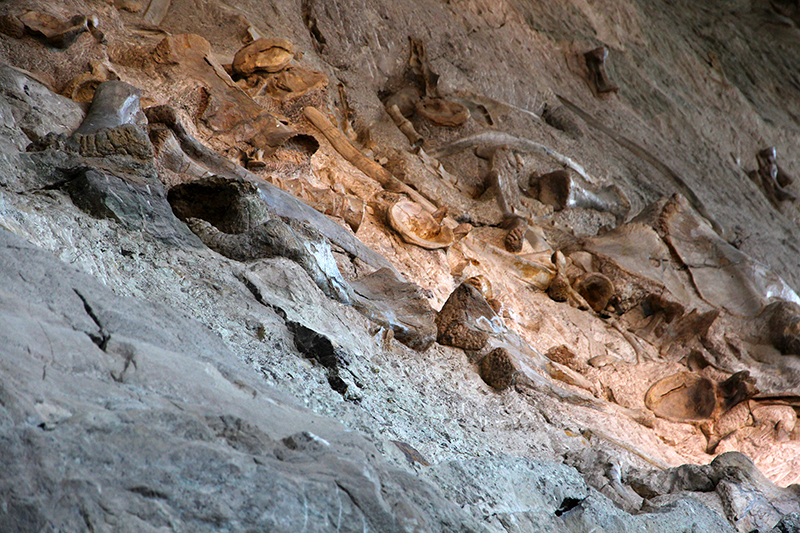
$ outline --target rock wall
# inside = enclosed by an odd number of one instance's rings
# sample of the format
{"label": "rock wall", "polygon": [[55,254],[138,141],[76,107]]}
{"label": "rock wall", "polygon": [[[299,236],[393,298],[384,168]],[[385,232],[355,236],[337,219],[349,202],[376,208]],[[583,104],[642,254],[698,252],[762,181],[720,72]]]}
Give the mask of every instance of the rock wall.
{"label": "rock wall", "polygon": [[[797,332],[800,276],[794,195],[797,160],[797,14],[789,3],[739,2],[726,6],[628,1],[605,7],[584,2],[239,2],[234,8],[212,0],[191,3],[69,0],[57,6],[26,0],[0,6],[0,426],[0,531],[724,531],[796,531],[800,513]],[[609,284],[614,292],[596,304],[589,279]]]}

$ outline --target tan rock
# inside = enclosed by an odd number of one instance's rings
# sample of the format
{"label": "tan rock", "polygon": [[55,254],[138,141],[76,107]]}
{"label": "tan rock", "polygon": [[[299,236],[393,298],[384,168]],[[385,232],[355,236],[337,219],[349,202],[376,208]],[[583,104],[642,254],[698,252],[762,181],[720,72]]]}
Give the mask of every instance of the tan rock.
{"label": "tan rock", "polygon": [[388,223],[402,238],[405,242],[429,249],[445,248],[451,245],[454,240],[453,230],[435,220],[433,216],[419,204],[406,200],[402,200],[393,204],[389,209],[387,215]]}
{"label": "tan rock", "polygon": [[277,74],[270,77],[266,87],[267,93],[276,98],[282,100],[300,97],[312,91],[321,89],[327,86],[328,82],[328,78],[323,73],[298,66],[288,66]]}
{"label": "tan rock", "polygon": [[258,71],[272,73],[279,72],[287,66],[294,56],[294,47],[291,42],[284,39],[262,38],[256,40],[240,49],[234,57],[232,66],[234,73],[246,76]]}
{"label": "tan rock", "polygon": [[66,21],[47,13],[36,11],[30,11],[18,18],[25,27],[32,35],[43,38],[46,43],[57,48],[66,48],[73,44],[80,34],[89,30],[89,19],[82,15],[77,15]]}

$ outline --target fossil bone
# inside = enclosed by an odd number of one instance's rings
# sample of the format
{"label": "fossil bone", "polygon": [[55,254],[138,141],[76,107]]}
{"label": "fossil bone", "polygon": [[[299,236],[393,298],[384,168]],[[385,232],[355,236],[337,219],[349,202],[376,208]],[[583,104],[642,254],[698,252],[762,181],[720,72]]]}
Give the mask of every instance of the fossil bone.
{"label": "fossil bone", "polygon": [[86,135],[95,133],[104,128],[112,128],[127,124],[132,124],[136,122],[140,111],[139,103],[141,93],[139,89],[125,82],[119,81],[107,81],[100,84],[95,92],[90,109],[83,121],[74,134]]}
{"label": "fossil bone", "polygon": [[589,80],[597,94],[602,94],[612,92],[616,92],[620,89],[611,82],[606,70],[605,65],[608,55],[608,51],[606,47],[602,46],[584,54],[584,56],[589,73]]}
{"label": "fossil bone", "polygon": [[[617,144],[648,163],[673,182],[678,191],[686,197],[698,213],[705,218],[719,235],[724,235],[724,229],[710,214],[703,203],[681,177],[673,170],[642,147],[604,125],[590,114],[562,96],[557,95],[559,100],[569,109],[590,126],[600,131],[613,140]],[[592,184],[592,180],[587,180]]]}
{"label": "fossil bone", "polygon": [[399,180],[379,164],[369,159],[356,149],[338,129],[318,110],[313,107],[306,107],[304,113],[310,122],[319,129],[337,151],[346,159],[365,174],[379,182],[383,187],[392,192],[406,193],[410,198],[421,205],[430,212],[436,211],[437,207],[418,192]]}
{"label": "fossil bone", "polygon": [[400,131],[405,135],[412,147],[419,147],[423,145],[424,141],[423,137],[418,133],[411,122],[403,116],[397,104],[392,103],[390,106],[387,101],[387,112],[393,120]]}
{"label": "fossil bone", "polygon": [[595,184],[597,180],[588,175],[583,167],[568,157],[563,155],[540,143],[504,132],[492,130],[488,130],[467,136],[446,145],[430,151],[428,155],[438,159],[456,154],[473,147],[483,145],[497,147],[506,146],[524,152],[538,153],[551,158],[575,171],[590,183]]}
{"label": "fossil bone", "polygon": [[205,146],[187,132],[179,120],[176,111],[168,106],[158,106],[144,110],[151,123],[163,123],[175,133],[184,152],[197,162],[216,174],[222,176],[241,179],[257,184],[262,201],[279,216],[295,219],[309,224],[326,237],[350,253],[376,268],[388,268],[401,282],[404,278],[384,257],[370,249],[354,236],[321,213],[289,194],[270,184],[266,183],[256,175],[231,162]]}
{"label": "fossil bone", "polygon": [[417,114],[440,126],[455,127],[463,125],[470,117],[469,110],[464,106],[456,102],[439,97],[433,98],[425,98],[417,102],[415,108]]}
{"label": "fossil bone", "polygon": [[404,241],[427,249],[434,249],[445,248],[453,244],[454,240],[453,230],[441,224],[441,221],[437,221],[432,214],[423,209],[419,204],[405,200],[396,201],[388,210],[387,217],[390,226],[401,235]]}
{"label": "fossil bone", "polygon": [[260,38],[246,45],[237,52],[233,59],[232,68],[235,73],[246,76],[258,71],[273,73],[279,72],[287,66],[294,56],[294,48],[291,42],[283,39]]}

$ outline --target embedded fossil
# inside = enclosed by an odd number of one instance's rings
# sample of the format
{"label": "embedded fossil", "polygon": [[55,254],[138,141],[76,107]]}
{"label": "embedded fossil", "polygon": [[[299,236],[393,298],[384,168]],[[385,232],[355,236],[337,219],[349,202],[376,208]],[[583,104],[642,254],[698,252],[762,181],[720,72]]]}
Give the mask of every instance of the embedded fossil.
{"label": "embedded fossil", "polygon": [[615,292],[614,286],[610,279],[601,273],[591,272],[580,276],[575,280],[573,285],[576,290],[586,301],[595,312],[600,313],[604,311]]}
{"label": "embedded fossil", "polygon": [[504,240],[504,245],[509,252],[518,253],[522,251],[525,238],[528,231],[528,222],[524,219],[520,217],[514,217],[505,221],[504,222],[504,226],[508,231]]}
{"label": "embedded fossil", "polygon": [[352,290],[339,271],[327,240],[320,234],[310,228],[295,221],[285,222],[277,218],[268,220],[244,233],[234,235],[222,232],[208,222],[198,218],[189,218],[185,221],[192,231],[212,250],[237,261],[247,261],[278,256],[286,257],[298,263],[303,268],[326,295],[343,303],[350,303],[352,299]]}
{"label": "embedded fossil", "polygon": [[279,72],[287,66],[294,56],[294,48],[291,42],[283,39],[260,38],[243,47],[235,54],[232,65],[233,71],[241,75],[248,75],[258,71],[264,71],[270,73]]}
{"label": "embedded fossil", "polygon": [[508,388],[512,385],[516,371],[507,349],[500,347],[493,350],[481,359],[479,366],[479,373],[482,379],[489,385],[497,390],[503,390]]}
{"label": "embedded fossil", "polygon": [[433,215],[425,210],[418,204],[405,200],[396,201],[388,210],[387,217],[389,225],[400,234],[404,241],[427,249],[436,249],[448,247],[454,242],[454,235],[453,230],[441,224],[441,220],[436,220]]}
{"label": "embedded fossil", "polygon": [[285,100],[298,98],[312,91],[325,87],[328,82],[328,78],[323,73],[298,66],[287,66],[278,73],[270,77],[266,85],[266,92],[271,96],[279,100]]}
{"label": "embedded fossil", "polygon": [[455,127],[463,125],[469,118],[469,111],[464,105],[439,97],[437,98],[426,98],[421,100],[416,103],[416,113],[440,126]]}
{"label": "embedded fossil", "polygon": [[291,195],[272,185],[264,182],[257,176],[221,156],[203,145],[187,132],[179,120],[176,111],[168,106],[157,106],[144,111],[151,123],[161,123],[170,128],[179,140],[182,149],[188,156],[218,175],[249,182],[258,189],[258,196],[265,206],[274,211],[277,215],[305,222],[350,253],[377,268],[388,268],[401,282],[404,278],[384,257],[370,249],[354,236],[324,215]]}
{"label": "embedded fossil", "polygon": [[567,208],[573,208],[577,207],[612,213],[615,217],[618,223],[624,222],[630,210],[630,203],[620,188],[614,184],[599,188],[583,187],[576,183],[565,170],[558,170],[539,176],[530,176],[528,194],[541,202],[552,207],[557,211]]}
{"label": "embedded fossil", "polygon": [[387,112],[393,120],[398,128],[406,137],[413,147],[418,147],[423,145],[424,141],[423,137],[418,133],[411,122],[404,117],[397,104],[393,103],[389,105],[388,101],[386,107]]}
{"label": "embedded fossil", "polygon": [[540,143],[501,131],[489,130],[467,136],[428,152],[430,156],[438,159],[456,154],[477,146],[498,147],[506,147],[524,152],[537,153],[551,158],[565,166],[569,167],[590,183],[594,183],[598,181],[591,177],[580,164],[569,158]]}
{"label": "embedded fossil", "polygon": [[90,71],[82,73],[70,80],[61,92],[61,94],[77,102],[91,102],[98,86],[105,81],[115,80],[119,79],[118,75],[110,68],[105,64],[98,61],[89,61]]}
{"label": "embedded fossil", "polygon": [[102,35],[97,28],[97,18],[80,15],[76,15],[68,21],[64,21],[50,14],[37,11],[30,11],[18,18],[31,34],[44,40],[47,44],[60,48],[68,48],[83,32],[90,31],[99,40],[104,40]]}
{"label": "embedded fossil", "polygon": [[380,165],[365,156],[350,143],[347,139],[320,111],[313,107],[306,107],[303,112],[307,119],[318,128],[338,152],[346,159],[365,174],[374,179],[389,191],[404,193],[431,213],[438,208],[418,192],[402,182]]}
{"label": "embedded fossil", "polygon": [[297,135],[295,130],[287,126],[257,103],[234,82],[211,52],[210,43],[200,36],[193,34],[169,35],[160,41],[151,54],[159,70],[169,74],[168,79],[182,80],[174,83],[181,90],[185,90],[186,81],[192,81],[205,96],[197,112],[200,120],[213,132],[216,139],[231,145],[242,142],[271,155],[287,140]]}
{"label": "embedded fossil", "polygon": [[479,350],[485,346],[491,334],[501,332],[504,328],[499,318],[478,289],[469,283],[462,283],[451,294],[437,315],[436,322],[438,333],[438,340],[441,344],[458,347],[467,350]]}
{"label": "embedded fossil", "polygon": [[700,374],[689,372],[680,372],[659,380],[650,387],[645,395],[645,405],[658,416],[673,421],[699,421],[713,418],[717,418],[737,404],[757,394],[755,383],[746,370],[734,374],[724,381],[719,383]]}
{"label": "embedded fossil", "polygon": [[140,114],[139,104],[141,93],[139,89],[127,83],[120,81],[107,81],[100,84],[95,92],[90,109],[80,126],[74,133],[82,135],[92,134],[104,128],[113,128],[125,124],[132,124],[136,122]]}
{"label": "embedded fossil", "polygon": [[602,46],[584,54],[587,68],[589,72],[589,80],[596,93],[600,94],[612,92],[616,92],[620,89],[611,82],[606,70],[605,65],[608,55],[608,49]]}
{"label": "embedded fossil", "polygon": [[[672,181],[679,192],[686,197],[697,212],[707,220],[719,235],[724,235],[724,230],[705,207],[703,203],[690,187],[686,183],[680,175],[649,152],[629,139],[613,131],[591,115],[564,97],[557,95],[559,100],[569,109],[589,125],[603,133],[617,144],[648,163]],[[585,174],[580,174],[585,178]]]}

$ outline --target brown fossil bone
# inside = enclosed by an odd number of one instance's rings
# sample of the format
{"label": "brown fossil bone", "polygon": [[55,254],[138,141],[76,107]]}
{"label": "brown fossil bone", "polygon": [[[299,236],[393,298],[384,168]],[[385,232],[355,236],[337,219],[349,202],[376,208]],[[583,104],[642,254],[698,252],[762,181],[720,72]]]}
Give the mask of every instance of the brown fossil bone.
{"label": "brown fossil bone", "polygon": [[721,382],[717,382],[702,375],[691,372],[680,372],[659,380],[650,387],[645,395],[645,405],[658,416],[665,419],[678,422],[700,421],[717,418],[739,403],[757,395],[755,381],[749,375],[749,371],[740,371]]}
{"label": "brown fossil bone", "polygon": [[601,46],[584,54],[584,56],[589,75],[589,80],[593,88],[597,94],[602,94],[607,93],[616,92],[620,89],[611,82],[606,70],[605,65],[608,55],[607,47]]}
{"label": "brown fossil bone", "polygon": [[481,359],[479,366],[479,374],[484,381],[493,388],[497,390],[505,390],[511,386],[515,377],[516,369],[507,349],[500,347],[493,350]]}
{"label": "brown fossil bone", "polygon": [[210,43],[201,37],[192,33],[166,36],[153,50],[152,55],[159,68],[169,72],[171,79],[180,79],[183,84],[187,78],[199,84],[206,97],[198,112],[199,118],[213,133],[216,138],[230,146],[243,141],[271,156],[287,139],[296,136],[297,132],[284,124],[249,97],[231,78],[210,52]]}
{"label": "brown fossil bone", "polygon": [[777,164],[777,157],[775,147],[768,147],[757,153],[757,160],[759,168],[757,173],[762,187],[766,196],[773,205],[777,207],[782,201],[796,201],[796,197],[792,194],[783,188],[791,184],[793,180],[784,172],[780,168]]}
{"label": "brown fossil bone", "polygon": [[598,272],[590,272],[581,275],[575,279],[573,286],[577,292],[581,295],[596,313],[602,313],[615,293],[614,285],[608,277]]}
{"label": "brown fossil bone", "polygon": [[528,229],[528,221],[521,217],[513,217],[508,219],[504,220],[503,225],[508,231],[504,239],[504,244],[507,251],[514,253],[521,253]]}
{"label": "brown fossil bone", "polygon": [[457,127],[463,125],[470,117],[469,110],[464,106],[456,102],[440,97],[428,97],[417,102],[415,108],[417,114],[440,126],[453,127]]}
{"label": "brown fossil bone", "polygon": [[266,91],[270,96],[279,100],[286,100],[298,98],[312,91],[324,88],[328,83],[328,78],[323,73],[298,66],[287,66],[278,73],[271,76],[267,82]]}
{"label": "brown fossil bone", "polygon": [[266,38],[260,38],[248,44],[239,50],[233,58],[232,69],[236,74],[246,76],[258,71],[273,73],[279,72],[285,68],[294,57],[294,47],[291,42],[284,39]]}
{"label": "brown fossil bone", "polygon": [[334,148],[346,159],[365,174],[374,179],[389,191],[407,194],[413,201],[419,204],[432,214],[438,208],[418,192],[399,180],[379,164],[365,156],[349,142],[342,132],[337,129],[320,111],[310,106],[304,109],[304,115],[328,140]]}
{"label": "brown fossil bone", "polygon": [[567,172],[563,170],[557,170],[537,177],[532,176],[529,182],[528,194],[537,199],[544,204],[551,206],[557,211],[565,209],[568,205],[570,190],[571,189],[569,176]]}
{"label": "brown fossil bone", "polygon": [[405,86],[390,96],[384,103],[384,104],[387,109],[396,105],[403,117],[410,117],[414,115],[416,108],[416,104],[420,99],[420,93],[414,86]]}
{"label": "brown fossil bone", "polygon": [[591,306],[585,300],[572,286],[566,274],[567,264],[565,255],[560,251],[556,251],[552,256],[551,260],[556,268],[556,273],[547,289],[548,296],[553,300],[559,302],[567,302],[578,308],[587,309]]}
{"label": "brown fossil bone", "polygon": [[439,343],[468,350],[480,350],[485,346],[492,334],[497,334],[503,331],[505,327],[500,319],[492,308],[487,302],[480,290],[470,283],[462,283],[451,294],[437,315],[436,320],[438,335],[437,339]]}
{"label": "brown fossil bone", "polygon": [[29,33],[43,40],[49,45],[59,48],[66,48],[73,44],[81,34],[97,27],[97,21],[95,17],[88,17],[81,15],[77,15],[66,21],[47,13],[36,11],[29,11],[19,18]]}
{"label": "brown fossil bone", "polygon": [[386,109],[388,113],[393,120],[400,131],[405,135],[412,147],[418,147],[423,145],[424,139],[416,130],[413,125],[402,113],[396,103],[389,105],[387,104]]}
{"label": "brown fossil bone", "polygon": [[518,172],[518,163],[512,150],[505,146],[495,147],[489,146],[487,147],[480,147],[475,151],[479,157],[488,158],[490,170],[487,176],[487,185],[493,188],[496,201],[503,217],[501,224],[507,231],[504,241],[505,249],[512,253],[520,253],[523,248],[524,241],[528,240],[534,248],[540,239],[530,230],[528,220],[519,214],[525,212],[519,199],[519,189],[517,180]]}
{"label": "brown fossil bone", "polygon": [[419,246],[426,249],[434,249],[445,248],[453,244],[454,240],[453,230],[437,221],[434,216],[418,204],[407,200],[400,200],[392,205],[387,212],[388,223],[394,230],[398,232],[405,242]]}

